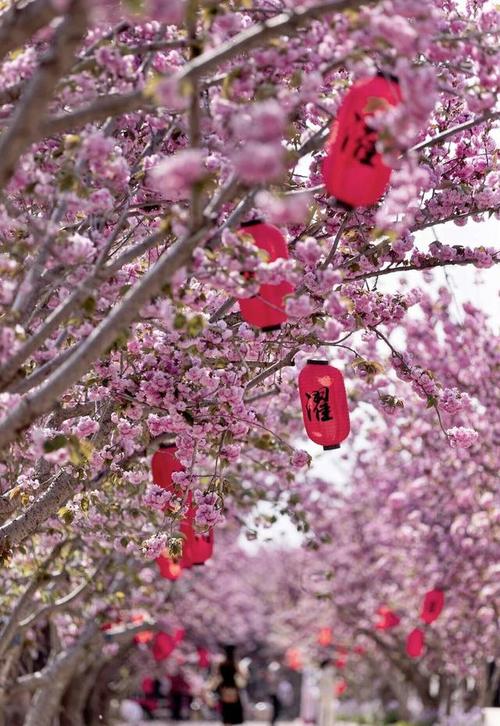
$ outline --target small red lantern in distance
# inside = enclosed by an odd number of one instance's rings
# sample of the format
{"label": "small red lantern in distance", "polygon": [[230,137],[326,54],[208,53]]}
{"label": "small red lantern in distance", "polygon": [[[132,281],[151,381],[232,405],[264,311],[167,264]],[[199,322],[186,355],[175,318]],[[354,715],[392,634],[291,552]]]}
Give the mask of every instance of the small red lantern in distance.
{"label": "small red lantern in distance", "polygon": [[389,182],[391,170],[384,162],[376,149],[379,132],[370,127],[370,117],[380,109],[398,105],[403,101],[397,80],[380,74],[374,77],[363,79],[355,83],[347,93],[343,100],[326,147],[327,153],[322,169],[326,188],[331,195],[349,207],[367,206],[375,204],[383,194]]}
{"label": "small red lantern in distance", "polygon": [[436,620],[442,612],[444,605],[444,595],[443,591],[435,589],[427,592],[425,595],[420,616],[420,618],[425,624],[430,624]]}
{"label": "small red lantern in distance", "polygon": [[389,608],[385,606],[380,606],[377,611],[379,618],[375,625],[376,628],[380,630],[385,630],[390,629],[397,626],[400,622],[400,618]]}
{"label": "small red lantern in distance", "polygon": [[197,648],[198,660],[198,666],[203,669],[209,668],[211,664],[211,659],[209,651],[207,649],[200,647]]}
{"label": "small red lantern in distance", "polygon": [[[275,285],[261,284],[258,294],[250,298],[239,299],[240,312],[243,319],[251,325],[260,328],[266,332],[279,329],[282,323],[286,322],[287,316],[284,310],[284,297],[293,292],[293,286],[285,281]],[[256,220],[245,223],[241,226],[240,232],[251,235],[256,246],[267,253],[268,257],[267,262],[271,262],[281,258],[288,259],[288,250],[286,242],[281,232],[275,227],[260,220]]]}
{"label": "small red lantern in distance", "polygon": [[159,662],[168,658],[176,647],[176,643],[172,637],[168,633],[161,631],[156,634],[153,643],[152,648],[154,659]]}
{"label": "small red lantern in distance", "polygon": [[148,643],[152,641],[154,637],[154,635],[153,631],[148,630],[144,630],[134,636],[134,642],[139,643]]}
{"label": "small red lantern in distance", "polygon": [[411,631],[407,638],[406,645],[406,651],[409,657],[413,658],[417,658],[422,655],[424,649],[425,641],[425,634],[420,628],[416,628],[412,631]]}
{"label": "small red lantern in distance", "polygon": [[314,442],[323,446],[325,450],[335,449],[339,448],[341,442],[347,438],[350,430],[349,414],[346,393],[342,373],[337,369],[329,365],[327,361],[317,360],[308,360],[306,365],[300,373],[298,381],[304,424],[308,437]]}
{"label": "small red lantern in distance", "polygon": [[317,640],[320,645],[324,647],[329,646],[332,642],[333,638],[332,637],[332,629],[328,627],[322,627],[319,631]]}
{"label": "small red lantern in distance", "polygon": [[288,648],[285,654],[285,662],[288,668],[297,671],[301,670],[302,666],[302,659],[301,654],[299,650],[295,648]]}
{"label": "small red lantern in distance", "polygon": [[342,679],[336,683],[335,688],[335,695],[339,697],[343,695],[346,691],[347,689],[347,685],[346,680]]}
{"label": "small red lantern in distance", "polygon": [[153,480],[154,484],[170,492],[173,488],[172,477],[172,473],[184,471],[183,466],[176,457],[177,448],[174,444],[169,446],[161,446],[153,455],[151,464]]}

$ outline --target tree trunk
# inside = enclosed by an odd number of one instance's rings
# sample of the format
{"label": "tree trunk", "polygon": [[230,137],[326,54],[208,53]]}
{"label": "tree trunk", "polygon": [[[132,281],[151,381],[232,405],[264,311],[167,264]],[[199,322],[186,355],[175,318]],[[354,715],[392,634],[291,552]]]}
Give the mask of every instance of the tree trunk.
{"label": "tree trunk", "polygon": [[52,726],[60,708],[61,699],[76,669],[84,656],[85,650],[99,633],[96,623],[93,623],[87,627],[82,635],[69,649],[58,654],[44,669],[44,685],[37,690],[33,698],[23,726]]}

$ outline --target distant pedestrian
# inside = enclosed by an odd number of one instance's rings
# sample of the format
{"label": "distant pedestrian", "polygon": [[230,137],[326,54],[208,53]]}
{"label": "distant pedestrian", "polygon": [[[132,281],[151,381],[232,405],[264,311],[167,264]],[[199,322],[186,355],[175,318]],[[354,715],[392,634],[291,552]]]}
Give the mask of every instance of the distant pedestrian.
{"label": "distant pedestrian", "polygon": [[218,694],[221,707],[221,713],[223,724],[227,725],[238,724],[242,724],[244,720],[241,691],[246,686],[246,680],[242,668],[236,659],[235,646],[230,645],[224,647],[225,653],[225,657],[218,667],[216,690]]}
{"label": "distant pedestrian", "polygon": [[266,679],[270,704],[271,704],[271,713],[270,722],[271,726],[275,724],[281,714],[282,708],[282,703],[279,694],[279,663],[273,662],[269,664],[266,675]]}

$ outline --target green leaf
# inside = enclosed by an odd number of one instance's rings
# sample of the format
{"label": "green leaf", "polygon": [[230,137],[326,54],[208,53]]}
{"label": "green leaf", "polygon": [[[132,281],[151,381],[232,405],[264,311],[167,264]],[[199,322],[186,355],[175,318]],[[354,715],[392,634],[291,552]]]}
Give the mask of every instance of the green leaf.
{"label": "green leaf", "polygon": [[84,301],[83,300],[82,307],[86,314],[90,315],[94,313],[96,308],[96,301],[92,296],[88,296]]}
{"label": "green leaf", "polygon": [[49,453],[65,447],[67,445],[68,441],[67,437],[63,434],[59,434],[47,440],[43,443],[44,452]]}

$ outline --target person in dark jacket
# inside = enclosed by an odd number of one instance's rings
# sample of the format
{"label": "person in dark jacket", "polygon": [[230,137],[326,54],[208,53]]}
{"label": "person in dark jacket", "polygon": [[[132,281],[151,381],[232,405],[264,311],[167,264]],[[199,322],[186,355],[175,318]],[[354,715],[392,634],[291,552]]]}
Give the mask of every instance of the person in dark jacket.
{"label": "person in dark jacket", "polygon": [[245,685],[244,678],[239,665],[236,659],[235,646],[228,645],[224,647],[225,653],[225,657],[218,668],[218,680],[217,691],[221,707],[222,722],[226,725],[240,724],[244,723],[243,708],[241,698],[241,690]]}

